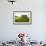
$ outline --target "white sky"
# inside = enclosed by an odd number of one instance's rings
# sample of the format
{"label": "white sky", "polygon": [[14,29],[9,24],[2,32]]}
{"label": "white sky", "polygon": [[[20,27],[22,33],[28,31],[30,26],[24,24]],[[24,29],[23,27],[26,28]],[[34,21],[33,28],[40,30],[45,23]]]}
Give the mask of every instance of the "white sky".
{"label": "white sky", "polygon": [[30,16],[30,12],[26,13],[22,12],[18,12],[18,14],[16,11],[14,15],[16,16],[27,15],[29,18]]}

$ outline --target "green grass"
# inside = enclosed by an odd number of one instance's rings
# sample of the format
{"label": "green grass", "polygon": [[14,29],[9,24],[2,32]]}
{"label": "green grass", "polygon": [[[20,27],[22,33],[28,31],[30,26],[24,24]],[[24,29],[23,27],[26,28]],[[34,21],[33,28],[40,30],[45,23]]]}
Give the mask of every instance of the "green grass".
{"label": "green grass", "polygon": [[15,16],[15,22],[29,22],[29,17],[26,16],[28,15],[22,15],[19,17],[20,16]]}

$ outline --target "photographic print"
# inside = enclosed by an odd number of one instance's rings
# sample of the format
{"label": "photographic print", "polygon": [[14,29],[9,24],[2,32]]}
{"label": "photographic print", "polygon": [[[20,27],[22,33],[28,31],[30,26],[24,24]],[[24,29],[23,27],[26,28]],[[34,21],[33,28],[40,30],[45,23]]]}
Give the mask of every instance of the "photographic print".
{"label": "photographic print", "polygon": [[32,24],[32,12],[30,11],[13,11],[13,24]]}

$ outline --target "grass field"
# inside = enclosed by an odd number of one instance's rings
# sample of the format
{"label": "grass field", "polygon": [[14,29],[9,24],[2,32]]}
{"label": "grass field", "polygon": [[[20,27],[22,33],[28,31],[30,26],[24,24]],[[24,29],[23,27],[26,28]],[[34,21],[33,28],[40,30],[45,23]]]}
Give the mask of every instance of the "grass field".
{"label": "grass field", "polygon": [[28,15],[22,15],[20,16],[15,16],[15,22],[29,22],[29,17],[26,16]]}
{"label": "grass field", "polygon": [[[29,22],[29,17],[26,15],[23,15],[19,16],[15,16],[15,22]],[[32,22],[32,19],[30,17],[30,22]]]}

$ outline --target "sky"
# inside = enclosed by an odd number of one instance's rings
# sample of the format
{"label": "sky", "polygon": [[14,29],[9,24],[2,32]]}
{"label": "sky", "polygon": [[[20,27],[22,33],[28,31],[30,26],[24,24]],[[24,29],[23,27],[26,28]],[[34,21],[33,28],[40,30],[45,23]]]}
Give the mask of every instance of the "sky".
{"label": "sky", "polygon": [[[12,40],[10,39],[15,40],[17,36],[19,33],[20,32],[24,32],[28,34],[29,34],[29,36],[34,40],[41,41],[41,40],[45,41],[46,39],[46,15],[45,4],[43,3],[45,0],[44,1],[40,0],[32,0],[32,3],[31,0],[17,0],[16,4],[15,2],[14,4],[15,5],[13,5],[5,0],[0,0],[0,41],[5,40],[5,41],[8,40]],[[14,25],[13,22],[13,11],[31,11],[32,9],[32,25]],[[44,7],[43,8],[43,6],[44,6]],[[30,36],[30,35],[31,35],[32,36]]]}
{"label": "sky", "polygon": [[16,16],[27,15],[28,17],[32,16],[30,14],[30,12],[22,13],[24,12],[18,12],[20,13],[14,12],[15,17]]}

